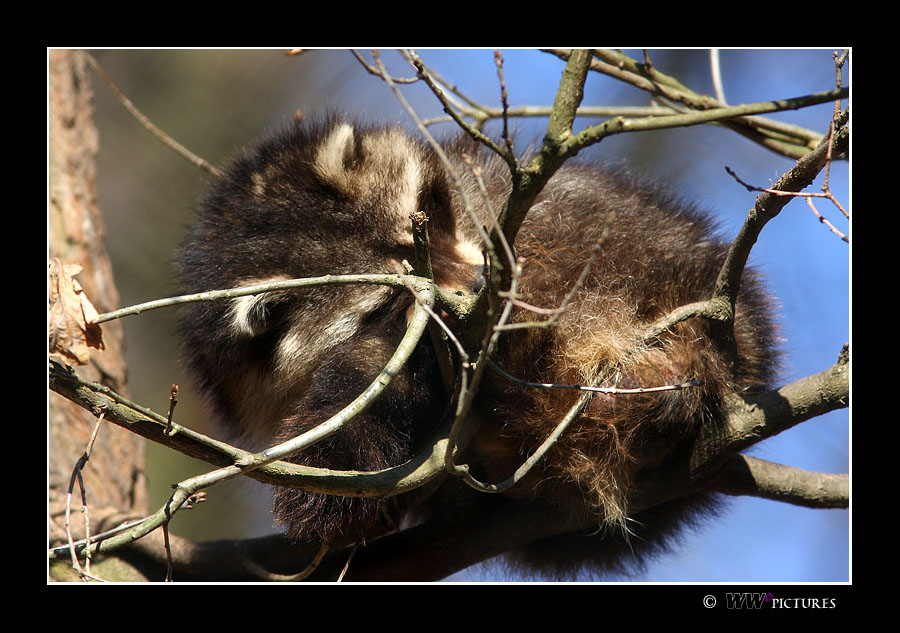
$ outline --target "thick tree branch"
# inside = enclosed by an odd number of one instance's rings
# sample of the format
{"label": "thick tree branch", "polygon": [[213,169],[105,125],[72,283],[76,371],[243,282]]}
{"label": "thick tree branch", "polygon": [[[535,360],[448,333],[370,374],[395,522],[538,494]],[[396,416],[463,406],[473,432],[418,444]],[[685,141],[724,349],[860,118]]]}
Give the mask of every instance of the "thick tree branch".
{"label": "thick tree branch", "polygon": [[[635,512],[702,490],[714,490],[733,495],[750,495],[811,507],[847,507],[847,475],[812,473],[735,454],[738,450],[823,413],[849,405],[848,354],[846,347],[835,366],[752,400],[736,400],[724,429],[710,429],[687,455],[640,479],[628,505]],[[401,580],[412,581],[436,580],[504,552],[551,535],[596,527],[597,519],[586,511],[583,516],[561,516],[551,513],[533,513],[533,509],[497,495],[484,495],[450,480],[444,485],[460,487],[454,512],[433,518],[424,524],[370,542],[356,553],[346,580],[367,581]],[[290,574],[304,567],[316,551],[315,545],[289,544],[283,537],[193,544],[177,540],[173,549],[177,565],[186,566],[196,573],[209,572],[212,579],[263,579],[270,573]],[[310,578],[316,580],[334,580],[347,556],[346,551],[339,550],[330,554]],[[160,560],[162,555],[148,543],[131,546]]]}
{"label": "thick tree branch", "polygon": [[[848,353],[845,347],[836,364],[823,372],[794,382],[731,411],[726,427],[730,432],[711,430],[687,457],[640,480],[638,489],[629,499],[630,509],[635,512],[702,490],[717,490],[731,494],[749,494],[811,507],[846,507],[846,476],[811,473],[735,455],[735,451],[823,413],[849,406]],[[428,580],[443,577],[467,566],[546,536],[595,527],[597,519],[586,514],[581,517],[562,517],[547,513],[520,515],[520,506],[501,498],[490,496],[476,506],[478,514],[438,521],[379,540],[357,554],[351,580],[387,580],[401,577]],[[711,481],[726,462],[733,467],[740,462],[730,460],[742,460],[747,469],[740,479],[734,472]],[[483,533],[485,524],[494,528]],[[327,564],[319,570],[327,573]]]}
{"label": "thick tree branch", "polygon": [[[590,64],[590,51],[573,51],[564,71],[557,92],[540,153],[534,157],[528,167],[512,174],[513,188],[499,219],[500,228],[510,244],[514,243],[516,235],[527,212],[544,186],[568,158],[578,151],[564,150],[565,145],[572,135],[572,125],[583,96],[586,77]],[[494,267],[492,273],[499,282],[497,288],[504,289],[509,288],[509,281],[513,273],[499,261],[491,262]],[[492,234],[492,241],[499,241],[499,237]]]}
{"label": "thick tree branch", "polygon": [[[419,525],[369,542],[357,548],[344,581],[392,581],[425,582],[439,580],[464,568],[546,536],[580,528],[583,521],[565,519],[551,513],[535,514],[528,504],[520,504],[501,496],[481,494],[452,481],[447,484],[458,486],[453,511]],[[232,540],[198,543],[177,539],[172,543],[175,566],[204,579],[225,580],[267,579],[272,574],[289,575],[305,568],[318,549],[315,545],[292,542],[280,535],[240,541]],[[308,579],[314,581],[335,581],[346,561],[349,549],[331,551]],[[161,548],[151,540],[146,539],[128,548],[154,561],[159,568],[165,564]]]}
{"label": "thick tree branch", "polygon": [[783,465],[744,455],[736,455],[727,461],[720,474],[713,483],[712,488],[720,492],[731,495],[751,496],[813,508],[849,508],[849,478],[847,474],[837,474],[814,472]]}
{"label": "thick tree branch", "polygon": [[[819,373],[800,379],[771,392],[750,398],[742,398],[734,396],[729,399],[728,416],[725,427],[720,430],[711,430],[706,437],[702,436],[699,441],[703,445],[709,438],[723,453],[737,453],[763,440],[776,435],[802,422],[835,410],[849,407],[849,349],[845,344],[835,365]],[[702,457],[702,453],[698,452],[697,457]]]}
{"label": "thick tree branch", "polygon": [[[50,366],[49,385],[52,390],[88,411],[105,413],[106,420],[145,438],[189,456],[217,466],[225,466],[250,459],[253,454],[196,432],[178,423],[172,423],[173,433],[166,433],[167,423],[163,416],[130,402],[102,385],[87,382],[57,366]],[[387,470],[367,472],[330,470],[277,461],[259,467],[244,474],[261,482],[317,492],[350,496],[385,496],[391,493],[397,494],[419,487],[441,471],[447,442],[448,429],[442,426],[424,451],[405,464]]]}

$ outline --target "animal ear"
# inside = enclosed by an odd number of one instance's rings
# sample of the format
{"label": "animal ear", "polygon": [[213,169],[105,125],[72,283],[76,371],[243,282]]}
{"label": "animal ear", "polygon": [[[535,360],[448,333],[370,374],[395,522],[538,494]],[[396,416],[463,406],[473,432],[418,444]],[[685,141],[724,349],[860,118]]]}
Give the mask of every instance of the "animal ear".
{"label": "animal ear", "polygon": [[341,123],[333,128],[327,137],[320,145],[317,150],[313,165],[316,172],[321,178],[341,190],[348,189],[352,173],[347,167],[347,163],[351,159],[355,144],[354,128],[346,123]]}

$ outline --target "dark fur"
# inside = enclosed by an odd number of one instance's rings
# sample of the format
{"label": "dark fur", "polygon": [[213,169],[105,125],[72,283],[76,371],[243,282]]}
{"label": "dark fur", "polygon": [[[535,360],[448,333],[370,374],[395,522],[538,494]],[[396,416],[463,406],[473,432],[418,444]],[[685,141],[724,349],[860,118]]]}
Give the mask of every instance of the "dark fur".
{"label": "dark fur", "polygon": [[[495,361],[510,374],[533,381],[583,384],[604,372],[603,384],[623,387],[656,386],[701,379],[703,387],[641,396],[597,396],[529,478],[511,496],[560,512],[594,509],[598,527],[594,538],[576,535],[533,546],[529,564],[551,573],[568,573],[584,561],[607,568],[620,559],[625,529],[634,535],[625,551],[652,549],[657,533],[671,531],[709,500],[697,498],[631,517],[626,503],[629,484],[641,470],[658,464],[702,426],[722,420],[722,395],[733,391],[752,392],[768,388],[776,359],[769,300],[752,274],[746,275],[735,324],[739,363],[733,368],[708,337],[708,324],[696,319],[683,323],[650,348],[638,343],[645,326],[674,308],[709,297],[726,248],[704,214],[622,173],[577,165],[564,167],[549,183],[524,222],[515,245],[524,267],[520,290],[528,302],[543,307],[557,307],[578,276],[596,242],[604,244],[588,279],[554,329],[514,330],[503,337]],[[354,127],[352,135],[332,120],[318,124],[303,122],[242,154],[200,202],[197,221],[178,254],[183,292],[225,288],[275,277],[293,278],[336,273],[391,272],[400,260],[414,261],[405,212],[411,205],[429,215],[435,274],[438,282],[455,287],[470,285],[476,275],[471,262],[461,261],[457,246],[475,232],[435,154],[423,144],[382,128]],[[410,294],[374,286],[329,286],[268,295],[254,303],[196,303],[187,308],[179,331],[192,369],[223,428],[258,445],[277,443],[315,426],[337,412],[365,388],[387,361],[405,331]],[[292,459],[298,463],[338,469],[376,470],[407,461],[445,413],[447,399],[427,336],[382,398],[345,429]],[[577,397],[576,392],[519,387],[491,373],[476,405],[486,421],[469,453],[489,481],[505,478],[542,442]],[[399,522],[405,503],[345,498],[279,488],[275,497],[275,514],[293,536],[329,542],[360,539]],[[489,208],[459,155],[465,149],[482,167],[493,211],[500,211],[510,180],[504,164],[461,141],[446,147],[483,219]],[[413,179],[418,183],[414,197],[391,189]],[[519,310],[513,320],[532,320],[536,315]]]}

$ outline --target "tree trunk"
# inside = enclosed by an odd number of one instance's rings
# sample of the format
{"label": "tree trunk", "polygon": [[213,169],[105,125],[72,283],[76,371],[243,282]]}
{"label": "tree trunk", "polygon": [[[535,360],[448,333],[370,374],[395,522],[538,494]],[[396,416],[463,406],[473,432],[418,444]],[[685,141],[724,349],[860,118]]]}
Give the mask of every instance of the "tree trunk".
{"label": "tree trunk", "polygon": [[[104,312],[118,307],[118,293],[113,280],[112,269],[104,248],[102,223],[96,201],[95,158],[98,148],[98,137],[93,122],[93,100],[90,71],[81,51],[54,51],[49,53],[49,179],[48,234],[49,256],[58,258],[64,263],[77,263],[84,269],[76,278],[98,311]],[[146,513],[143,439],[115,426],[105,424],[101,427],[83,474],[92,535],[116,526],[125,519]],[[85,410],[55,394],[48,395],[48,513],[50,546],[66,544],[65,513],[67,494],[74,467],[86,449],[97,419]],[[123,331],[119,321],[103,325],[104,350],[93,354],[90,363],[76,369],[82,377],[106,385],[120,393],[125,391],[126,372],[123,354]],[[108,557],[106,561],[92,563],[92,574],[110,580],[142,580],[143,575],[124,561]],[[74,539],[83,538],[85,531],[80,491],[76,484],[72,498],[71,529]],[[50,565],[49,576],[51,581],[76,580],[76,576],[69,561]]]}

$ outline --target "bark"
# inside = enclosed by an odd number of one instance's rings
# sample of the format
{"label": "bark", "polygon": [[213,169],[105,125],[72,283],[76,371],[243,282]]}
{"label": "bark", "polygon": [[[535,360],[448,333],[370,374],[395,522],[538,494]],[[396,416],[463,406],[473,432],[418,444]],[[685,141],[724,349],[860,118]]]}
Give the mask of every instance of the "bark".
{"label": "bark", "polygon": [[[117,307],[119,299],[109,260],[104,250],[102,225],[96,200],[95,167],[98,139],[92,118],[93,106],[90,73],[82,53],[75,51],[49,51],[49,159],[48,254],[67,263],[79,263],[84,269],[76,278],[100,313]],[[83,475],[89,509],[90,531],[95,534],[118,524],[125,518],[140,515],[146,511],[143,440],[123,429],[105,423],[99,433]],[[96,422],[96,416],[56,394],[48,394],[48,530],[51,546],[66,543],[65,522],[66,497],[73,469],[85,450]],[[88,365],[77,368],[78,375],[102,383],[121,393],[126,391],[126,371],[123,356],[123,332],[120,324],[114,322],[102,326],[106,350],[94,353]],[[142,577],[135,569],[119,560],[111,559],[92,568],[95,574],[111,580],[138,579]],[[71,526],[74,538],[82,538],[85,531],[78,486],[73,491]],[[77,578],[69,561],[53,564],[49,569],[50,580],[73,580]]]}

